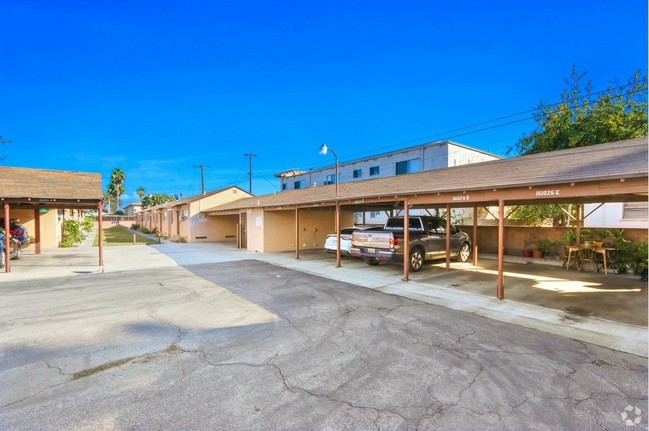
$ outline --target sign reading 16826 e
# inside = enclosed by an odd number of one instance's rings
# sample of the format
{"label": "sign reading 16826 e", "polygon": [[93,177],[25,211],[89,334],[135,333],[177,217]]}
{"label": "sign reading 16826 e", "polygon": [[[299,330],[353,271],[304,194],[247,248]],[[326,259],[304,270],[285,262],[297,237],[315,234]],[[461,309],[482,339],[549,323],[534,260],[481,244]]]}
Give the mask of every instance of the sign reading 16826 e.
{"label": "sign reading 16826 e", "polygon": [[538,190],[535,192],[535,196],[538,197],[543,197],[560,196],[560,190],[556,189],[551,189],[549,190]]}

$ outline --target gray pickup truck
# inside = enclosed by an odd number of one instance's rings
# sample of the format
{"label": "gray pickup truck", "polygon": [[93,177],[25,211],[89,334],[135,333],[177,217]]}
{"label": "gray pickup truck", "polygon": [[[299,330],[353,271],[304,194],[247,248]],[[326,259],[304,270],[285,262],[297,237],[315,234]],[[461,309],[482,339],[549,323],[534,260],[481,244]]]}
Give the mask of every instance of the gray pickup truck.
{"label": "gray pickup truck", "polygon": [[[362,257],[370,265],[377,265],[381,262],[403,262],[404,217],[390,217],[382,230],[366,231],[357,230],[352,233],[352,246],[349,253],[353,256]],[[421,270],[425,260],[446,258],[446,219],[430,216],[410,216],[409,221],[409,236],[410,246],[409,267],[414,272]],[[457,227],[451,226],[450,245],[451,256],[462,262],[466,262],[470,258],[471,248],[471,241],[468,235]]]}

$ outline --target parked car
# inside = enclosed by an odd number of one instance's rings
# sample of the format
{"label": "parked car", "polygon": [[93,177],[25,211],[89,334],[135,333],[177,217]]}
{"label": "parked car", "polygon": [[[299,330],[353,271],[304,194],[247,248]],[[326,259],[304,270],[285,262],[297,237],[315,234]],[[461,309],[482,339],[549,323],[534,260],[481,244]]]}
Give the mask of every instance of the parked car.
{"label": "parked car", "polygon": [[[12,219],[10,222],[10,235],[14,238],[21,243],[22,248],[28,247],[30,245],[31,239],[28,232],[26,228],[16,220]],[[0,228],[4,228],[5,219],[0,219]]]}
{"label": "parked car", "polygon": [[[377,265],[381,262],[403,262],[404,222],[404,217],[389,217],[383,229],[371,232],[363,231],[355,231],[352,236],[352,247],[348,250],[352,256],[364,258],[369,265]],[[446,258],[446,220],[442,218],[429,216],[411,216],[409,220],[409,254],[408,258],[410,270],[415,272],[421,270],[425,260]],[[471,250],[471,241],[468,235],[455,226],[451,226],[450,233],[450,256],[461,262],[466,262],[469,258]]]}
{"label": "parked car", "polygon": [[[352,245],[352,233],[357,230],[375,230],[382,229],[382,227],[368,226],[370,227],[349,227],[341,229],[341,245],[340,247],[342,255],[350,255],[350,249]],[[326,252],[336,253],[337,247],[337,237],[336,233],[332,233],[327,235],[324,247]]]}
{"label": "parked car", "polygon": [[[10,259],[20,259],[22,247],[20,242],[11,236],[10,241]],[[0,229],[0,268],[4,268],[6,264],[5,243],[5,233],[4,229]]]}
{"label": "parked car", "polygon": [[[356,228],[352,227],[342,228],[340,233],[341,243],[340,248],[341,254],[350,255],[349,250],[352,244],[351,241],[351,236],[353,232]],[[324,244],[325,251],[329,252],[336,253],[337,249],[337,233],[332,233],[328,234]]]}

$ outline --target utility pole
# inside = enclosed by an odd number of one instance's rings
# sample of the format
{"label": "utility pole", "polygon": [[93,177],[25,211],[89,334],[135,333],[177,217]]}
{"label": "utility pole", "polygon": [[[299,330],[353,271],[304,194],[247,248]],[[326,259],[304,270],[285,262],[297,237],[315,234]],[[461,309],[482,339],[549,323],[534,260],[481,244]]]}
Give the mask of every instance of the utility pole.
{"label": "utility pole", "polygon": [[193,167],[198,168],[202,169],[201,170],[201,194],[204,195],[206,194],[205,190],[204,173],[204,168],[209,167],[205,165],[196,165]]}
{"label": "utility pole", "polygon": [[252,157],[256,156],[256,154],[250,153],[245,153],[244,156],[249,158],[249,173],[248,171],[249,179],[249,193],[252,194]]}

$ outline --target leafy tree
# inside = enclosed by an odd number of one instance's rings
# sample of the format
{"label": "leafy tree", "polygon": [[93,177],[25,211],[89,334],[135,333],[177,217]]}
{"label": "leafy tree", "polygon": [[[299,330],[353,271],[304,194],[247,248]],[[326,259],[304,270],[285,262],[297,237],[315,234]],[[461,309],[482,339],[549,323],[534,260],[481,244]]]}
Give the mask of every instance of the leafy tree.
{"label": "leafy tree", "polygon": [[144,209],[160,205],[166,202],[173,201],[174,198],[167,194],[150,194],[142,198],[142,208]]}
{"label": "leafy tree", "polygon": [[[536,130],[520,139],[514,146],[519,155],[532,154],[563,149],[593,145],[647,136],[647,76],[642,76],[640,71],[636,72],[625,85],[612,85],[602,92],[593,93],[591,81],[582,86],[586,73],[578,73],[573,66],[572,74],[565,80],[567,87],[561,94],[561,102],[554,104],[538,103],[538,113],[534,118],[538,126]],[[520,207],[512,214],[511,218],[525,221],[532,226],[552,221],[552,225],[570,225],[570,220],[566,213],[575,214],[577,207],[569,205],[536,205]],[[508,152],[515,150],[511,147]]]}
{"label": "leafy tree", "polygon": [[625,85],[613,85],[598,93],[593,93],[591,81],[587,81],[585,86],[581,85],[587,73],[579,74],[573,66],[572,74],[565,80],[567,87],[561,94],[561,102],[554,104],[539,103],[534,119],[538,125],[537,130],[521,138],[515,146],[518,154],[530,154],[591,145],[647,136],[647,76],[642,76],[640,71],[636,72]]}
{"label": "leafy tree", "polygon": [[111,179],[110,183],[108,187],[108,194],[114,198],[115,204],[115,210],[119,209],[121,205],[120,198],[125,192],[125,185],[126,175],[121,168],[115,168],[111,174]]}

